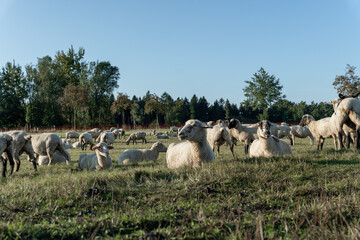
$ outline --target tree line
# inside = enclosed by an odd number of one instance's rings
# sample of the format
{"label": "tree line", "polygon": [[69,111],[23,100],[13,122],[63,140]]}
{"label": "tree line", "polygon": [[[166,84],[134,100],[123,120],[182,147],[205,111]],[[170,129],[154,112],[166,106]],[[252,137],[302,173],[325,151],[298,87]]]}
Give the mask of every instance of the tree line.
{"label": "tree line", "polygon": [[[54,57],[47,56],[39,58],[35,65],[30,64],[25,66],[24,71],[15,61],[6,63],[0,73],[0,128],[13,128],[27,126],[32,127],[65,126],[73,128],[108,125],[132,125],[150,125],[154,127],[164,124],[182,124],[187,120],[193,118],[205,121],[236,118],[244,122],[255,122],[262,119],[267,119],[274,122],[298,122],[305,113],[311,114],[317,119],[330,116],[332,112],[332,106],[324,102],[318,103],[312,102],[308,104],[304,101],[297,103],[286,100],[286,96],[282,94],[282,87],[279,80],[275,76],[268,73],[262,68],[254,74],[250,81],[244,81],[247,85],[244,89],[245,100],[238,105],[221,98],[210,104],[204,96],[199,97],[194,94],[191,99],[183,98],[174,98],[165,92],[159,96],[148,91],[144,96],[129,96],[125,93],[119,92],[114,97],[114,90],[119,87],[120,72],[117,66],[113,66],[109,61],[89,61],[84,60],[85,50],[80,47],[77,52],[72,46],[66,51],[57,51]],[[353,92],[360,82],[354,71],[355,67],[348,65],[346,74],[337,76],[333,84],[340,92]]]}

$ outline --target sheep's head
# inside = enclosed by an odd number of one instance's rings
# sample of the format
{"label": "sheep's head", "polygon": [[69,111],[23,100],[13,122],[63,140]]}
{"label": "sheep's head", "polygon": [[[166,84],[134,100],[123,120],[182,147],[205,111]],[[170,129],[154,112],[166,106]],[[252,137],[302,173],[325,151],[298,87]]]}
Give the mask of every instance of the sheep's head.
{"label": "sheep's head", "polygon": [[237,128],[237,127],[240,123],[240,121],[236,119],[231,119],[228,126],[229,129],[233,128]]}
{"label": "sheep's head", "polygon": [[265,138],[269,138],[271,135],[270,131],[271,125],[270,121],[266,120],[263,120],[258,123],[257,124],[258,128],[257,133],[259,137]]}
{"label": "sheep's head", "polygon": [[30,135],[25,135],[24,137],[25,143],[23,149],[27,154],[28,156],[28,161],[33,162],[37,159],[35,159],[34,151],[32,146],[31,137]]}
{"label": "sheep's head", "polygon": [[201,139],[205,137],[206,139],[206,128],[211,128],[211,127],[207,125],[207,124],[196,119],[191,119],[186,122],[185,125],[178,134],[178,138],[181,140],[197,141],[201,141]]}
{"label": "sheep's head", "polygon": [[109,150],[114,148],[111,146],[106,146],[108,145],[104,142],[102,142],[98,144],[93,147],[92,150],[97,151],[95,152],[101,156],[106,157],[110,156],[109,155]]}
{"label": "sheep's head", "polygon": [[157,149],[158,152],[165,152],[167,151],[167,147],[161,142],[159,141],[155,143],[154,143],[151,148],[152,149]]}
{"label": "sheep's head", "polygon": [[314,117],[308,114],[304,114],[302,118],[299,125],[303,127],[303,126],[308,125],[311,121],[315,121]]}

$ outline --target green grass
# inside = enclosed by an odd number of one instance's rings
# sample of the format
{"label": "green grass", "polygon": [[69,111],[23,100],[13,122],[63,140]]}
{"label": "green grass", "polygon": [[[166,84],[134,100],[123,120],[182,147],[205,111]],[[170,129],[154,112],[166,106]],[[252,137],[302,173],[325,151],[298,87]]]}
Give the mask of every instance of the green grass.
{"label": "green grass", "polygon": [[[28,238],[45,239],[78,239],[82,238],[131,239],[150,237],[157,239],[303,239],[360,239],[360,163],[358,150],[334,151],[331,138],[326,141],[322,152],[316,151],[316,147],[309,145],[309,139],[298,140],[291,156],[266,159],[249,159],[244,154],[242,145],[235,146],[235,153],[239,159],[233,159],[228,147],[222,146],[220,155],[215,163],[205,165],[199,170],[186,169],[170,170],[166,168],[164,152],[156,162],[147,162],[131,165],[117,165],[117,158],[124,149],[133,148],[148,148],[156,141],[155,137],[148,137],[149,144],[126,145],[123,140],[117,140],[111,153],[114,166],[112,170],[98,172],[77,170],[77,162],[82,150],[76,149],[68,150],[72,159],[70,165],[39,166],[38,171],[34,172],[30,163],[26,161],[26,156],[22,154],[22,164],[19,172],[15,173],[9,178],[0,180],[0,239]],[[172,142],[179,142],[176,138],[161,141],[168,145]]]}

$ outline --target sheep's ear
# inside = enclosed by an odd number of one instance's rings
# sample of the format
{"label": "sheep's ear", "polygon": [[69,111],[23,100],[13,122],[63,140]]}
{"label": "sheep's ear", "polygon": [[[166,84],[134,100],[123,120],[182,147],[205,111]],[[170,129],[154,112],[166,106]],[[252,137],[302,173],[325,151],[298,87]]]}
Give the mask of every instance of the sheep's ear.
{"label": "sheep's ear", "polygon": [[344,94],[339,93],[339,98],[341,99],[345,99],[347,97],[343,95]]}
{"label": "sheep's ear", "polygon": [[108,149],[113,149],[113,146],[108,146]]}

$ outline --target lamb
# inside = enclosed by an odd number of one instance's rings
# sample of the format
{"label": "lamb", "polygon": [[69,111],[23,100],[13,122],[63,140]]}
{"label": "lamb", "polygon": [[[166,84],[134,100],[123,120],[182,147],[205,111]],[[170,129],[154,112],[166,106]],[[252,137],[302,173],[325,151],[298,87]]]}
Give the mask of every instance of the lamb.
{"label": "lamb", "polygon": [[292,138],[293,147],[295,144],[295,137],[302,138],[310,137],[310,144],[313,145],[314,143],[314,138],[309,129],[307,126],[302,126],[304,127],[297,125],[293,125],[295,126],[290,126],[290,134]]}
{"label": "lamb", "polygon": [[66,132],[65,134],[65,138],[68,139],[73,138],[77,138],[75,139],[79,138],[80,134],[76,132]]}
{"label": "lamb", "polygon": [[208,143],[206,137],[207,133],[206,128],[211,128],[203,122],[196,119],[189,119],[185,124],[178,134],[178,138],[182,141],[183,140],[187,140],[187,141],[175,144],[174,142],[170,144],[166,153],[167,168],[174,169],[185,166],[197,168],[197,167],[201,167],[203,163],[211,162],[215,161],[215,157],[214,153]]}
{"label": "lamb", "polygon": [[316,121],[313,116],[312,116],[308,114],[304,114],[300,122],[300,126],[305,126],[306,124],[309,128],[309,129],[312,134],[317,140],[317,150],[319,150],[319,145],[321,150],[322,150],[325,139],[326,138],[333,137],[335,149],[337,149],[336,133],[333,129],[335,124],[332,123],[337,119],[335,119],[335,115],[334,113],[330,119],[330,117],[319,119],[321,120]]}
{"label": "lamb", "polygon": [[81,145],[81,149],[83,150],[85,149],[86,151],[86,145],[90,145],[90,148],[92,148],[93,144],[93,139],[92,135],[88,132],[84,132],[86,133],[82,133],[79,137],[79,141]]}
{"label": "lamb", "polygon": [[2,177],[3,177],[7,176],[5,175],[7,166],[7,159],[9,159],[10,169],[9,177],[10,176],[11,176],[13,172],[14,168],[14,162],[12,150],[13,139],[10,135],[5,133],[1,133],[0,136],[0,153],[5,153],[7,154],[7,158],[3,158],[1,154],[0,157],[0,158],[2,162]]}
{"label": "lamb", "polygon": [[146,144],[147,142],[146,137],[146,133],[144,132],[135,132],[137,133],[132,133],[126,141],[126,144],[129,145],[130,141],[132,141],[134,145],[134,141],[137,144],[136,140],[142,140],[142,143],[146,142],[144,143]]}
{"label": "lamb", "polygon": [[21,164],[20,159],[21,154],[25,151],[28,156],[28,161],[32,163],[35,171],[37,170],[37,166],[33,148],[31,142],[31,136],[26,133],[23,131],[8,131],[10,132],[5,132],[13,138],[13,143],[11,146],[11,150],[12,156],[15,162],[15,172],[19,171],[20,165]]}
{"label": "lamb", "polygon": [[[53,155],[53,162],[52,160],[51,165],[59,163],[64,163],[66,162],[66,158],[63,155],[63,154],[58,151],[55,151]],[[50,157],[42,155],[44,156],[39,156],[38,163],[38,165],[49,165],[49,158]],[[70,154],[66,151],[67,156],[69,161],[71,161],[71,159]]]}
{"label": "lamb", "polygon": [[119,158],[118,159],[118,163],[128,164],[131,163],[136,163],[142,161],[148,161],[152,160],[154,161],[158,160],[159,152],[166,152],[167,150],[166,146],[161,142],[159,141],[155,143],[154,143],[150,149],[134,149],[126,150],[120,154]]}
{"label": "lamb", "polygon": [[233,137],[234,136],[237,137],[238,140],[244,143],[244,148],[245,154],[247,154],[249,149],[250,144],[256,139],[258,139],[257,132],[257,128],[253,128],[247,127],[241,124],[239,120],[235,119],[231,119],[229,125],[229,129],[235,129],[237,130],[237,134],[236,132],[232,132]]}
{"label": "lamb", "polygon": [[274,136],[270,134],[271,123],[267,120],[263,120],[258,123],[257,135],[260,137],[254,141],[250,147],[249,152],[249,156],[252,157],[270,157],[278,155],[287,154],[291,154],[292,152],[290,145],[284,141],[281,140]]}
{"label": "lamb", "polygon": [[107,146],[106,142],[102,142],[97,144],[91,149],[96,151],[92,154],[86,154],[84,153],[80,155],[78,165],[80,169],[97,170],[95,171],[106,169],[108,169],[112,167],[112,163],[111,158],[109,154],[109,150],[113,148],[112,146]]}
{"label": "lamb", "polygon": [[32,138],[31,142],[35,153],[35,158],[36,158],[41,155],[46,155],[49,157],[49,161],[48,165],[51,165],[53,160],[53,155],[56,150],[60,152],[64,157],[65,157],[67,165],[69,160],[68,155],[62,143],[61,139],[58,135],[51,133],[42,133],[44,134],[37,135],[33,135]]}
{"label": "lamb", "polygon": [[227,143],[234,158],[235,158],[235,156],[233,150],[233,144],[230,138],[230,135],[225,126],[217,124],[217,125],[212,126],[212,128],[208,128],[207,131],[207,140],[209,144],[213,151],[215,151],[215,145],[217,148],[217,152],[219,156],[220,153],[220,146],[224,144],[225,143]]}
{"label": "lamb", "polygon": [[64,147],[66,149],[71,149],[72,148],[71,141],[70,139],[64,138],[66,139],[61,139]]}
{"label": "lamb", "polygon": [[106,132],[102,132],[100,135],[96,140],[97,143],[104,142],[108,144],[106,145],[113,145],[114,141],[115,141],[115,137],[113,133],[111,132],[104,131]]}

